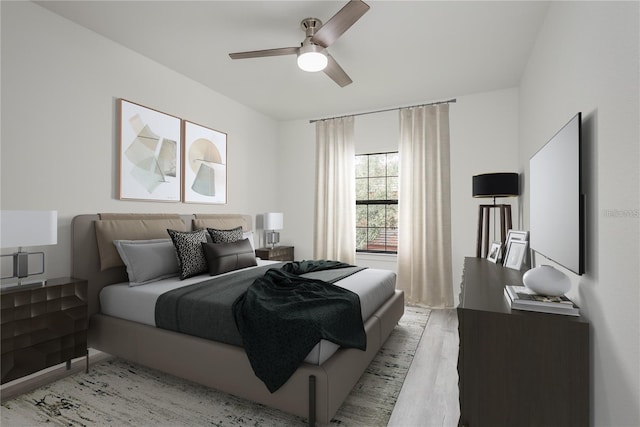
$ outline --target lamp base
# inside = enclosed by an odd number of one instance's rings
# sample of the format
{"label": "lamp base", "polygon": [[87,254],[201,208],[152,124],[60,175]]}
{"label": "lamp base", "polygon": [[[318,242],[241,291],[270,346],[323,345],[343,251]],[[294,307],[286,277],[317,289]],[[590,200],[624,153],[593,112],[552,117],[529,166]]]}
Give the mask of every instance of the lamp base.
{"label": "lamp base", "polygon": [[486,258],[489,253],[489,240],[490,214],[492,209],[498,209],[500,216],[500,239],[502,245],[504,246],[508,232],[512,227],[511,205],[505,204],[496,205],[494,200],[494,205],[489,205],[483,204],[479,205],[476,253],[476,257],[481,258]]}
{"label": "lamp base", "polygon": [[[8,254],[0,255],[3,265],[1,270],[5,271],[5,265],[7,270],[11,270],[11,275],[2,276],[0,279],[18,278],[19,282],[23,278],[34,275],[43,274],[45,270],[45,257],[44,252],[24,252],[19,247],[19,251],[12,254]],[[35,271],[32,270],[29,265],[29,257],[33,255],[38,255],[40,258],[40,268]],[[5,264],[4,260],[10,258],[11,262]]]}
{"label": "lamp base", "polygon": [[279,232],[274,231],[266,232],[266,236],[267,244],[271,246],[272,250],[279,242]]}

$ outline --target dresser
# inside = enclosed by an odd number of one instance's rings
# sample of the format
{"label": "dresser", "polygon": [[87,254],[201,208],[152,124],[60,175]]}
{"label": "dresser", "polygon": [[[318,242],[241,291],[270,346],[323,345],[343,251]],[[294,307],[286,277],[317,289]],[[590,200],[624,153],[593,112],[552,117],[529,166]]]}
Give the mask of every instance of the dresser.
{"label": "dresser", "polygon": [[66,362],[69,369],[72,358],[87,357],[88,363],[87,338],[88,319],[87,302],[87,281],[70,278],[49,279],[45,285],[32,286],[28,285],[5,288],[0,292],[1,308],[1,367],[2,375],[1,382],[4,383],[61,363]]}
{"label": "dresser", "polygon": [[460,302],[457,308],[459,327],[459,353],[458,362],[460,414],[459,426],[475,427],[480,426],[574,426],[578,427],[589,426],[590,376],[589,323],[580,317],[512,310],[503,293],[505,285],[522,285],[522,272],[504,267],[481,258],[465,258],[461,287]]}

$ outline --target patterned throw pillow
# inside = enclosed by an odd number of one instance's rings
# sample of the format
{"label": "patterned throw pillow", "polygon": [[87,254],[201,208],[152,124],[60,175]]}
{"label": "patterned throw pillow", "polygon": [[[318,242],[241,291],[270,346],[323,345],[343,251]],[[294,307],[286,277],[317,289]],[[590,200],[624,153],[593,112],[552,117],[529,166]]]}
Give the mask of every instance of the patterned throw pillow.
{"label": "patterned throw pillow", "polygon": [[209,228],[207,230],[211,237],[213,243],[230,243],[238,241],[243,239],[243,234],[242,227],[240,226],[233,229],[227,230],[221,230]]}
{"label": "patterned throw pillow", "polygon": [[207,233],[204,229],[190,232],[184,232],[168,229],[167,231],[171,238],[176,249],[180,271],[180,280],[207,272],[208,268],[201,242],[207,242]]}

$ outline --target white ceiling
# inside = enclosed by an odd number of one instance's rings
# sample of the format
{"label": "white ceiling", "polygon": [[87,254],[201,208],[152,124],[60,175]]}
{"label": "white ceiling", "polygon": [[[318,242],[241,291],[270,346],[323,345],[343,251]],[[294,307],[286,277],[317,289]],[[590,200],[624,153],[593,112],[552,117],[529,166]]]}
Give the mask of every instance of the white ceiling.
{"label": "white ceiling", "polygon": [[305,38],[299,22],[306,17],[315,17],[325,22],[345,4],[345,1],[43,1],[38,4],[164,65],[228,97],[278,120],[311,119],[442,100],[459,96],[517,86],[546,13],[548,3],[539,1],[385,1],[369,0],[370,10],[330,47],[329,51],[354,81],[342,89],[323,73],[307,73],[296,68],[296,55],[238,60],[229,59],[229,52],[296,46]]}

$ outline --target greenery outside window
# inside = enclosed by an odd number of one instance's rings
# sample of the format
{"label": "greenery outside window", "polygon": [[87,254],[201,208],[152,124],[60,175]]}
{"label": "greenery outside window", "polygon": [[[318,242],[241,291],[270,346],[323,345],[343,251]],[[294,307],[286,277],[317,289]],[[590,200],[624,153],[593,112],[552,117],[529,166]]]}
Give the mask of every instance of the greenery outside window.
{"label": "greenery outside window", "polygon": [[398,189],[399,159],[398,152],[356,155],[355,161],[356,183],[356,252],[385,253],[397,253],[398,229]]}

